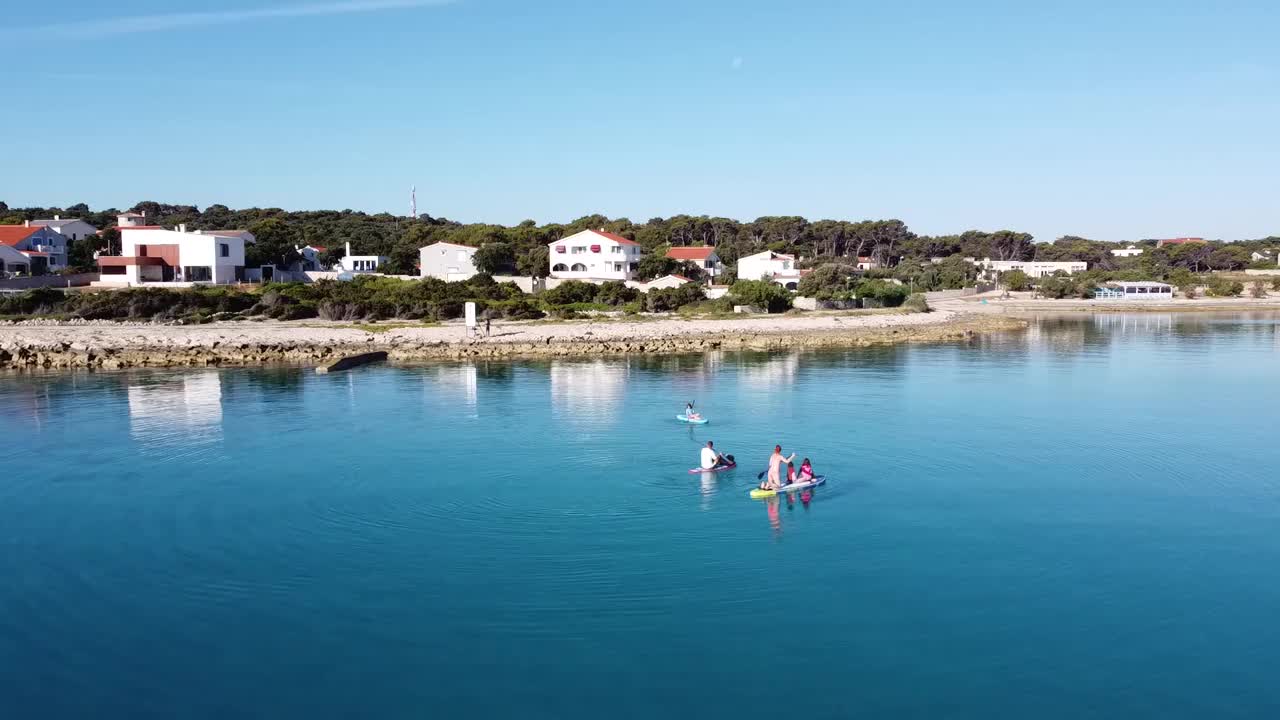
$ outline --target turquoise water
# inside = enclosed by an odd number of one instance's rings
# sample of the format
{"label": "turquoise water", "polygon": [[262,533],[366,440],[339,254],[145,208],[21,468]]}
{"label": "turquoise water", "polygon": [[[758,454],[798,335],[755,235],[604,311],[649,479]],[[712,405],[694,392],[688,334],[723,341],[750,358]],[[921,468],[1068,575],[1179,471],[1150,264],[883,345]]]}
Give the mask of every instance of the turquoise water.
{"label": "turquoise water", "polygon": [[[220,718],[445,717],[594,718],[598,717],[1261,718],[1280,714],[1280,476],[1279,472],[1280,328],[1274,315],[1179,317],[1151,315],[1041,320],[1029,332],[957,344],[803,354],[726,354],[614,360],[378,367],[325,376],[292,369],[0,376],[0,622],[0,717]],[[811,460],[831,480],[807,503],[746,497],[775,441]],[[740,469],[707,478],[688,474],[705,438],[740,458]],[[689,398],[713,423],[695,429],[673,421]]]}

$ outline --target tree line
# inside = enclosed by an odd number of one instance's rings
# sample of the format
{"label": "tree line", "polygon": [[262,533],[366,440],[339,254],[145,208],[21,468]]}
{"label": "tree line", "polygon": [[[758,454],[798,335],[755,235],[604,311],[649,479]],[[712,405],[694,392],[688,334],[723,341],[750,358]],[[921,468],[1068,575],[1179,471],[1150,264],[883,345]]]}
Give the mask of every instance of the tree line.
{"label": "tree line", "polygon": [[[247,265],[272,264],[285,267],[298,258],[293,248],[308,245],[325,247],[330,261],[342,255],[344,244],[350,242],[354,254],[387,256],[387,273],[413,274],[420,247],[440,241],[484,248],[476,260],[483,270],[495,274],[546,275],[548,270],[547,244],[585,229],[603,229],[634,240],[651,253],[640,267],[641,277],[653,277],[682,268],[661,256],[671,246],[712,245],[730,268],[738,258],[766,250],[798,255],[806,267],[834,262],[851,264],[864,257],[885,266],[918,265],[932,258],[969,257],[1002,260],[1081,260],[1100,270],[1146,269],[1156,275],[1176,267],[1191,271],[1236,270],[1251,265],[1253,252],[1280,252],[1280,237],[1178,245],[1157,249],[1154,238],[1118,243],[1066,236],[1051,242],[1035,242],[1031,234],[1013,230],[977,231],[935,236],[915,234],[902,220],[810,220],[797,216],[765,216],[748,222],[722,217],[681,215],[638,222],[593,213],[568,223],[540,224],[530,219],[513,226],[460,222],[425,215],[416,218],[351,210],[289,211],[277,208],[232,209],[220,204],[200,207],[144,201],[123,210],[146,213],[148,223],[169,226],[185,223],[189,229],[248,229],[259,241],[247,249]],[[83,203],[65,207],[12,208],[0,201],[0,225],[58,216],[81,218],[101,229],[113,227],[121,208],[93,209]],[[1149,249],[1137,258],[1117,258],[1109,251],[1132,244]],[[77,255],[79,261],[91,260],[91,252]],[[106,247],[111,235],[97,242]],[[931,277],[942,271],[921,272]]]}

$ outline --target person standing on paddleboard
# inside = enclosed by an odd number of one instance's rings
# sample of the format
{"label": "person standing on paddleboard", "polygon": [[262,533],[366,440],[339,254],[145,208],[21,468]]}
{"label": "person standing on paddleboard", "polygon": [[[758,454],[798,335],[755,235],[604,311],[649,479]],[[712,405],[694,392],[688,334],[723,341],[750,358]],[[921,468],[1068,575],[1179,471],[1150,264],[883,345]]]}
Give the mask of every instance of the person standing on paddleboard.
{"label": "person standing on paddleboard", "polygon": [[701,451],[701,455],[700,464],[703,469],[711,469],[730,464],[729,460],[714,449],[713,441],[708,441],[705,446]]}
{"label": "person standing on paddleboard", "polygon": [[784,458],[782,454],[782,449],[780,445],[776,445],[772,454],[769,459],[768,478],[760,487],[762,489],[772,489],[776,490],[782,487],[780,476],[780,468],[783,463],[789,463],[794,460],[795,454]]}

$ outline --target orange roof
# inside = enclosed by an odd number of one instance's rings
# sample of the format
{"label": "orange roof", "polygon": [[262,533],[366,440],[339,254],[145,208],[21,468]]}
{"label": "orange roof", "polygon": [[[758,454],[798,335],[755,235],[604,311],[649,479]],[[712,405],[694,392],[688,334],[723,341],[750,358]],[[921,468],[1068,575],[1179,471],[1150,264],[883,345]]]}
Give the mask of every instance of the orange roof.
{"label": "orange roof", "polygon": [[29,227],[21,225],[0,225],[0,244],[4,245],[15,246],[32,235],[44,229],[45,228],[39,226],[33,227]]}
{"label": "orange roof", "polygon": [[625,245],[639,245],[639,244],[622,236],[602,230],[590,230],[592,233]]}
{"label": "orange roof", "polygon": [[42,256],[46,257],[50,254],[46,252],[34,251],[19,251],[23,254],[29,256]]}
{"label": "orange roof", "polygon": [[679,260],[700,261],[705,261],[715,252],[715,248],[710,246],[703,246],[699,247],[673,247],[667,252],[666,257]]}

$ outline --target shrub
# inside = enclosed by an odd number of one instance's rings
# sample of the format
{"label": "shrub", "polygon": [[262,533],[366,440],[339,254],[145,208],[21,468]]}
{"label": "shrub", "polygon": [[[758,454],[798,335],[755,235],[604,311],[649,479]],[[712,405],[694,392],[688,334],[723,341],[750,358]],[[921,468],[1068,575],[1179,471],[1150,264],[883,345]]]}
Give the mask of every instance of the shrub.
{"label": "shrub", "polygon": [[1051,299],[1058,299],[1088,297],[1092,295],[1092,285],[1088,283],[1083,283],[1068,275],[1057,275],[1040,278],[1036,286],[1042,296]]}
{"label": "shrub", "polygon": [[66,293],[52,288],[37,288],[20,293],[10,294],[0,294],[0,315],[40,315],[63,312],[68,305],[68,297]]}
{"label": "shrub", "polygon": [[643,305],[641,301],[637,300],[635,301],[629,302],[622,306],[623,312],[628,315],[636,315],[643,311]]}
{"label": "shrub", "polygon": [[811,272],[803,276],[799,282],[797,292],[801,295],[822,300],[847,299],[851,297],[853,289],[857,282],[856,276],[859,272],[856,267],[836,264],[824,264],[818,266]]}
{"label": "shrub", "polygon": [[713,300],[705,300],[688,304],[679,308],[680,315],[689,315],[723,313],[732,313],[733,309],[733,304],[728,297],[723,297]]}
{"label": "shrub", "polygon": [[929,306],[926,298],[923,293],[913,293],[906,298],[902,305],[905,308],[913,312],[929,312],[931,308]]}
{"label": "shrub", "polygon": [[687,283],[676,287],[654,289],[645,294],[644,300],[646,309],[650,312],[669,312],[677,310],[683,306],[705,300],[705,294],[701,286],[690,283]]}
{"label": "shrub", "polygon": [[1274,290],[1280,291],[1280,276],[1276,276],[1271,281],[1271,289]]}
{"label": "shrub", "polygon": [[1220,275],[1214,275],[1210,280],[1206,288],[1208,296],[1217,297],[1238,297],[1243,291],[1245,286],[1240,282],[1230,280]]}
{"label": "shrub", "polygon": [[728,296],[734,305],[746,305],[764,308],[770,313],[783,312],[791,306],[791,295],[789,291],[777,284],[766,280],[738,280],[732,286]]}
{"label": "shrub", "polygon": [[1261,280],[1256,280],[1251,284],[1250,291],[1251,296],[1256,299],[1266,298],[1268,293],[1265,283]]}
{"label": "shrub", "polygon": [[1021,291],[1029,289],[1031,286],[1030,279],[1023,270],[1010,270],[1000,274],[1000,281],[1008,291]]}
{"label": "shrub", "polygon": [[574,280],[568,280],[553,288],[542,293],[541,298],[547,305],[568,305],[576,303],[589,303],[595,300],[599,287],[595,284]]}
{"label": "shrub", "polygon": [[641,294],[637,289],[628,287],[622,281],[609,281],[600,285],[596,293],[595,301],[610,306],[619,306],[637,300]]}
{"label": "shrub", "polygon": [[864,307],[896,307],[902,305],[908,295],[907,289],[900,285],[883,280],[865,280],[856,287],[856,296],[863,301]]}

